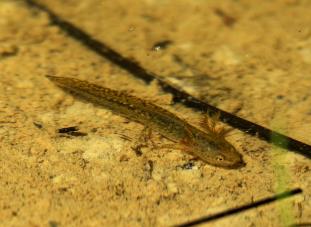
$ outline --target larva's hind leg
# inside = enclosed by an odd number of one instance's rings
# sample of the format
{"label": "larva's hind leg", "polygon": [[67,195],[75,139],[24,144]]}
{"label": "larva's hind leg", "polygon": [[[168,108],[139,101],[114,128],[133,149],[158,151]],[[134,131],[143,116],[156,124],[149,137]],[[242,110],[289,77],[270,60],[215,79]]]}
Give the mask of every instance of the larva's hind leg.
{"label": "larva's hind leg", "polygon": [[141,148],[150,146],[149,145],[150,142],[151,144],[152,148],[157,147],[152,139],[152,130],[148,127],[144,127],[135,143],[131,148],[133,149],[137,156],[141,156],[142,154]]}

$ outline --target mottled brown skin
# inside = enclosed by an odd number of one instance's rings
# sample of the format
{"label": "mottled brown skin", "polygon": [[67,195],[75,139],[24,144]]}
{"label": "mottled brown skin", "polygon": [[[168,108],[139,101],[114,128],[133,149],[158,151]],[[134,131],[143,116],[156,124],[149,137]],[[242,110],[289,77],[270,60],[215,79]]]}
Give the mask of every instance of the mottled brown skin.
{"label": "mottled brown skin", "polygon": [[205,132],[195,127],[168,111],[154,104],[122,92],[103,87],[84,81],[72,78],[47,76],[50,80],[67,92],[68,92],[81,99],[106,108],[121,116],[140,123],[153,130],[158,132],[172,141],[182,144],[185,150],[209,164],[214,166],[226,168],[238,168],[245,165],[241,156],[236,150],[224,137],[221,133],[217,133],[216,130],[209,130]]}

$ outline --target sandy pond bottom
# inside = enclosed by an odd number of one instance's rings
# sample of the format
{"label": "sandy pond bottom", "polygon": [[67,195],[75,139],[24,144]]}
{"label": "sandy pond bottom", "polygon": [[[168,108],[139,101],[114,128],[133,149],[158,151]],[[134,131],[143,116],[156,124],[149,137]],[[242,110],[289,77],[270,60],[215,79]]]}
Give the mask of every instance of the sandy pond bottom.
{"label": "sandy pond bottom", "polygon": [[[76,100],[53,85],[44,75],[67,76],[86,80],[125,91],[151,101],[196,124],[202,116],[180,105],[171,105],[171,96],[160,90],[156,83],[146,85],[115,65],[97,55],[67,35],[56,25],[51,24],[47,15],[24,4],[20,1],[0,1],[0,226],[170,226],[251,202],[287,190],[299,187],[304,191],[301,195],[206,224],[206,226],[288,226],[294,223],[311,222],[311,195],[310,160],[295,153],[279,150],[264,142],[234,130],[228,139],[242,154],[248,166],[238,170],[227,170],[210,166],[198,160],[192,161],[190,155],[171,149],[155,149],[150,146],[142,149],[141,154],[137,154],[131,148],[138,139],[143,126],[115,115],[108,111]],[[311,70],[310,1],[234,1],[154,1],[100,0],[76,1],[45,0],[41,2],[65,19],[70,21],[124,55],[135,60],[149,70],[216,106],[262,125],[279,130],[306,143],[311,144],[311,92]],[[78,136],[60,135],[57,129],[77,125],[82,135]],[[166,40],[172,41],[167,47],[159,50],[152,48],[154,44]],[[153,140],[158,145],[171,143],[154,132]]]}

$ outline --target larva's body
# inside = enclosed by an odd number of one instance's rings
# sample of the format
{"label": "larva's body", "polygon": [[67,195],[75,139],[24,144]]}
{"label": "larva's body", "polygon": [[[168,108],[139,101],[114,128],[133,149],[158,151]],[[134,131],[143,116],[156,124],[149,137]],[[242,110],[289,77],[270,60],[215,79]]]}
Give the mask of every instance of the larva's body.
{"label": "larva's body", "polygon": [[149,128],[158,132],[169,139],[180,144],[184,145],[185,150],[198,157],[204,161],[212,165],[227,168],[236,168],[244,166],[244,163],[241,156],[229,142],[225,140],[224,136],[221,136],[213,131],[205,132],[195,127],[168,111],[152,103],[127,94],[126,93],[99,86],[88,82],[72,78],[46,76],[52,81],[61,88],[77,97],[108,109],[119,115],[142,124]]}

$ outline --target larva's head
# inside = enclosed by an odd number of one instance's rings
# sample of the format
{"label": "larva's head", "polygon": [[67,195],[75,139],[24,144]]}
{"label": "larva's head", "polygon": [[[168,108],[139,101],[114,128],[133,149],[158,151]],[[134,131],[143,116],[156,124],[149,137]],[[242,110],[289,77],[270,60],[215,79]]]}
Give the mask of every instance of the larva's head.
{"label": "larva's head", "polygon": [[189,148],[191,149],[190,152],[197,156],[208,164],[219,167],[231,169],[240,168],[246,165],[245,164],[240,153],[238,153],[236,149],[223,137],[216,137],[211,139],[211,137],[198,133],[195,137],[195,142],[192,142]]}

